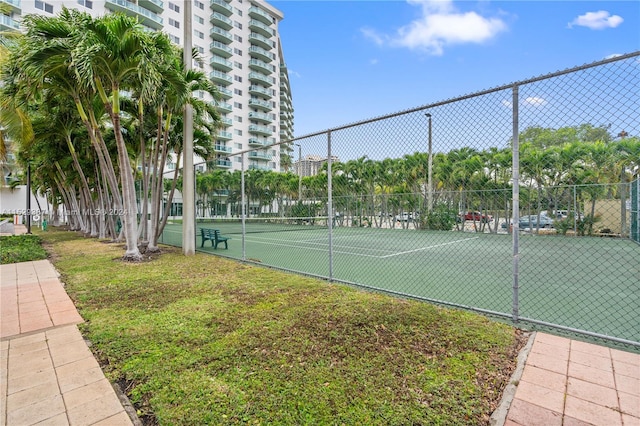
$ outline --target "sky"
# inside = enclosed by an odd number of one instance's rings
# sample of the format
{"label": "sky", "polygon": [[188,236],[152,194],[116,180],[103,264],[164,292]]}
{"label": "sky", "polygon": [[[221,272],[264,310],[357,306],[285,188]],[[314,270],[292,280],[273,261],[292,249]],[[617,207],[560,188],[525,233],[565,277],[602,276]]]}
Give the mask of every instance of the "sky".
{"label": "sky", "polygon": [[610,1],[460,1],[444,0],[342,1],[286,0],[268,2],[285,14],[279,28],[291,86],[294,110],[294,128],[296,137],[351,123],[469,94],[514,82],[640,50],[640,2],[636,0]]}

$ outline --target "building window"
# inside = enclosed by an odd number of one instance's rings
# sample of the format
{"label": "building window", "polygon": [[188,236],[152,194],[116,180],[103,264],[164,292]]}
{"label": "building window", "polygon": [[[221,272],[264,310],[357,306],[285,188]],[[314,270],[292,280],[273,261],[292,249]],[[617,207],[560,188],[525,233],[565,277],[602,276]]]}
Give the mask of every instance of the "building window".
{"label": "building window", "polygon": [[236,129],[235,128],[234,132],[236,135],[241,136],[242,136],[242,130]]}
{"label": "building window", "polygon": [[235,143],[235,148],[241,150],[243,147],[241,143]]}
{"label": "building window", "polygon": [[236,21],[234,21],[234,27],[238,28],[238,29],[242,30],[242,24]]}
{"label": "building window", "polygon": [[177,5],[171,2],[168,2],[169,8],[169,9],[179,13],[180,12],[180,8],[179,5]]}
{"label": "building window", "polygon": [[234,89],[234,94],[242,96],[242,90],[238,89]]}
{"label": "building window", "polygon": [[90,0],[78,0],[77,2],[78,4],[87,8],[92,9],[93,7],[93,2]]}
{"label": "building window", "polygon": [[240,16],[243,16],[243,14],[242,10],[235,8],[233,9],[235,9],[235,13]]}
{"label": "building window", "polygon": [[168,22],[170,23],[168,24],[177,28],[180,28],[180,22],[175,20],[171,18],[169,18]]}
{"label": "building window", "polygon": [[234,116],[234,120],[238,122],[242,122],[242,117],[240,116]]}
{"label": "building window", "polygon": [[197,0],[194,1],[195,6],[202,10],[204,10],[204,5],[205,7],[204,3]]}
{"label": "building window", "polygon": [[240,56],[242,56],[242,50],[240,49],[234,48],[234,54]]}
{"label": "building window", "polygon": [[200,46],[196,46],[197,50],[200,54],[204,54],[204,48]]}
{"label": "building window", "polygon": [[234,102],[234,108],[242,109],[242,104],[238,102]]}
{"label": "building window", "polygon": [[196,30],[194,30],[194,35],[199,38],[202,39],[204,39],[204,33],[200,31]]}
{"label": "building window", "polygon": [[35,0],[35,7],[48,13],[53,13],[53,5],[49,4],[39,0]]}
{"label": "building window", "polygon": [[239,35],[234,35],[234,40],[240,42],[242,42],[242,37],[238,36]]}
{"label": "building window", "polygon": [[176,36],[172,35],[169,35],[170,40],[174,43],[178,45],[180,45],[180,38]]}
{"label": "building window", "polygon": [[235,75],[234,76],[234,80],[238,82],[242,82],[242,77]]}
{"label": "building window", "polygon": [[195,18],[196,22],[198,22],[200,24],[204,24],[204,18],[201,17],[196,15]]}

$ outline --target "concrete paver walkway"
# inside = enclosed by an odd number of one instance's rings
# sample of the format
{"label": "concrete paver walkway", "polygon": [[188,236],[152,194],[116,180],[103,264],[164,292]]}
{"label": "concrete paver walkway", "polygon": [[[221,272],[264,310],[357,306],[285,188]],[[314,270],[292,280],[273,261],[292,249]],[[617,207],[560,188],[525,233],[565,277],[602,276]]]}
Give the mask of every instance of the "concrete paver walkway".
{"label": "concrete paver walkway", "polygon": [[508,413],[505,425],[542,426],[569,425],[574,426],[595,425],[600,426],[640,426],[640,355],[543,333],[537,333]]}
{"label": "concrete paver walkway", "polygon": [[76,324],[84,322],[64,289],[54,268],[48,260],[0,265],[0,397],[0,426],[54,425],[93,425],[116,426],[133,424],[109,381],[105,377],[99,365],[83,339]]}

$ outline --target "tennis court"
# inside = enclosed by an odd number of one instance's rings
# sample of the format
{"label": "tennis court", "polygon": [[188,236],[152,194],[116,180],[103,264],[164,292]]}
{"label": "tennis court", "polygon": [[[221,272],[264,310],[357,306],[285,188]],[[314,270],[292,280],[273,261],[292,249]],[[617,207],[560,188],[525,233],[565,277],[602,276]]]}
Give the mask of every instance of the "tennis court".
{"label": "tennis court", "polygon": [[[325,223],[293,221],[274,227],[272,223],[246,222],[244,241],[239,220],[231,222],[198,223],[196,247],[201,251],[357,285],[398,294],[511,315],[513,303],[513,259],[511,235],[480,233],[346,227],[335,227],[331,235],[332,252],[329,248],[329,234]],[[640,305],[640,272],[639,267],[640,245],[628,240],[588,237],[547,236],[521,234],[520,239],[519,270],[519,313],[521,317],[605,335],[633,342],[640,342],[640,324],[637,320],[637,310]],[[222,244],[215,251],[208,240],[202,248],[199,227],[221,229],[223,235],[231,237],[227,251]],[[162,242],[173,245],[181,245],[181,225],[167,225]]]}

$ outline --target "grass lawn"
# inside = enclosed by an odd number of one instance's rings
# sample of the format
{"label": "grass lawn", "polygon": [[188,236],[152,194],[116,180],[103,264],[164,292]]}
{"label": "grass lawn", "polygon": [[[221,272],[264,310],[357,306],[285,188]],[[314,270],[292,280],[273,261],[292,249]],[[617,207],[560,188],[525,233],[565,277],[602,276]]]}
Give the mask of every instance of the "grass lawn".
{"label": "grass lawn", "polygon": [[40,236],[32,235],[16,235],[12,236],[0,236],[0,264],[16,263],[30,261],[46,259],[47,257],[47,253],[44,248],[42,248]]}
{"label": "grass lawn", "polygon": [[478,315],[370,293],[317,280],[203,254],[185,257],[176,248],[164,247],[160,257],[140,263],[122,263],[123,245],[86,239],[74,233],[53,230],[42,235],[70,295],[86,322],[81,327],[108,378],[122,385],[145,424],[176,425],[186,424],[371,425],[453,425],[486,424],[512,373],[523,336],[513,328]]}

